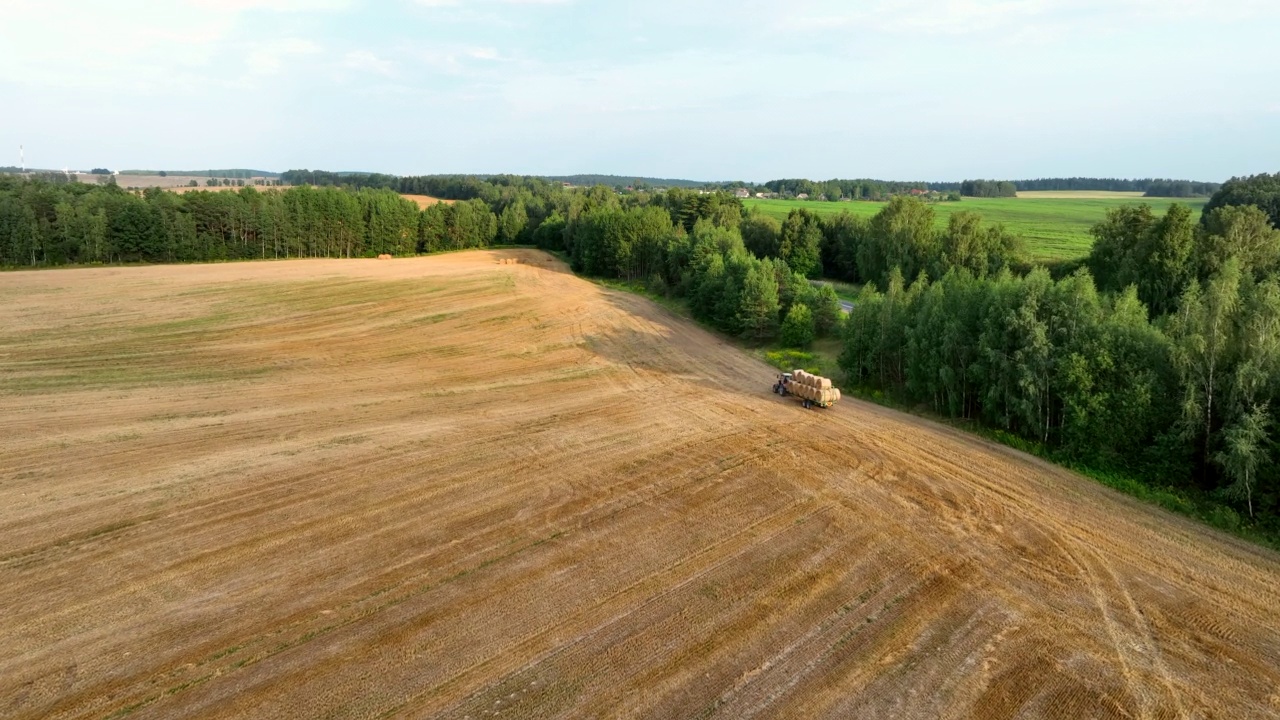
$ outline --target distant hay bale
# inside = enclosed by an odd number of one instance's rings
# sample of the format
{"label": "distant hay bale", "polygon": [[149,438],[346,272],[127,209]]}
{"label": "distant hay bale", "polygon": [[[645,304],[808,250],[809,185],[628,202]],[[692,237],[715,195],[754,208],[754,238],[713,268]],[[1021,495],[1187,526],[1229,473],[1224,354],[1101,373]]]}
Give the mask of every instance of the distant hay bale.
{"label": "distant hay bale", "polygon": [[393,258],[393,256],[389,254],[382,254],[378,255],[378,260],[389,260]]}

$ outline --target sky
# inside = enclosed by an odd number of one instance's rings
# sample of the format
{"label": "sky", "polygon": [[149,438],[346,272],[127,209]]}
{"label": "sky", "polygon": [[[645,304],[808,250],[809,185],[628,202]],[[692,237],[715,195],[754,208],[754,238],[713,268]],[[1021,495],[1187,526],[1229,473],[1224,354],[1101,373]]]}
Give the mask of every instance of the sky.
{"label": "sky", "polygon": [[0,165],[16,164],[23,144],[28,166],[45,168],[180,169],[220,168],[362,170],[408,175],[434,173],[603,174],[760,182],[784,177],[926,180],[1076,176],[1169,177],[1208,181],[1280,169],[1280,0],[1268,0],[525,0],[0,0]]}

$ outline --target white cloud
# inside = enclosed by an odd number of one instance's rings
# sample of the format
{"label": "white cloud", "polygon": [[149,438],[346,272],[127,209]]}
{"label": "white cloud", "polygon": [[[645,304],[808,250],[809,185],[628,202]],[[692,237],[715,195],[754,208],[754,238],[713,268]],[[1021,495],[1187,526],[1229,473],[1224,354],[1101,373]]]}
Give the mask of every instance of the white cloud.
{"label": "white cloud", "polygon": [[464,0],[411,0],[416,5],[429,8],[446,7],[457,7],[468,5],[473,7],[487,4],[524,5],[560,5],[572,3],[574,0],[468,0],[464,3]]}
{"label": "white cloud", "polygon": [[851,5],[822,2],[803,4],[782,18],[780,25],[796,30],[833,29],[859,29],[891,33],[953,35],[1008,32],[1039,36],[1052,29],[1109,28],[1135,27],[1134,23],[1166,23],[1193,20],[1214,23],[1266,18],[1280,18],[1280,4],[1272,0],[939,0],[929,4],[901,2],[897,0],[872,0]]}
{"label": "white cloud", "polygon": [[250,73],[263,75],[276,74],[283,70],[287,61],[293,58],[317,54],[323,49],[317,44],[308,40],[297,38],[285,38],[254,49],[250,54],[246,62]]}
{"label": "white cloud", "polygon": [[371,72],[386,75],[393,75],[395,68],[395,64],[388,60],[381,59],[371,52],[366,50],[359,50],[346,53],[342,64],[344,68],[360,71]]}
{"label": "white cloud", "polygon": [[342,10],[351,6],[351,0],[186,0],[188,5],[207,10],[228,13],[238,13],[257,10],[280,12],[305,12]]}
{"label": "white cloud", "polygon": [[68,0],[7,0],[0,29],[0,80],[29,85],[150,93],[180,91],[195,84],[225,82],[224,61],[230,57],[233,69],[246,62],[252,74],[279,73],[291,57],[312,54],[318,49],[315,43],[288,35],[262,43],[253,38],[271,25],[245,22],[256,13],[297,14],[338,11],[351,6],[353,0],[171,0],[162,3],[149,0],[114,0],[109,3],[87,3]]}

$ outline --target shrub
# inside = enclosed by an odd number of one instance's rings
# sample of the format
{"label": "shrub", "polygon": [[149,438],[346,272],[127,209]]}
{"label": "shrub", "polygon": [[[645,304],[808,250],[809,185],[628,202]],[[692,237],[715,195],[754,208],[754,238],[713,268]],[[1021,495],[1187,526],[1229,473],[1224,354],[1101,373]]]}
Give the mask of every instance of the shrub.
{"label": "shrub", "polygon": [[802,303],[795,303],[787,314],[781,329],[781,340],[785,346],[797,348],[806,348],[813,342],[815,335],[815,325],[813,315],[808,306]]}

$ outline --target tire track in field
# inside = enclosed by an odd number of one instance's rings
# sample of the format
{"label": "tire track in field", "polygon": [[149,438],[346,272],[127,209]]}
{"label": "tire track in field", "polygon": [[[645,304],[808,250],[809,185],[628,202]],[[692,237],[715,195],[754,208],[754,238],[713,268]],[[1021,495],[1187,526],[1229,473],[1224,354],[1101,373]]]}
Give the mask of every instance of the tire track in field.
{"label": "tire track in field", "polygon": [[[0,339],[0,373],[26,377],[44,356],[49,376],[90,377],[96,355],[116,358],[88,389],[60,382],[0,396],[0,538],[0,581],[29,591],[0,597],[0,714],[17,718],[490,716],[553,717],[1264,717],[1280,713],[1280,562],[1269,554],[1129,500],[1035,459],[929,422],[848,399],[829,412],[809,412],[767,393],[773,370],[645,299],[584,283],[530,250],[382,262],[320,261],[12,273],[5,280],[26,299],[19,327]],[[199,369],[267,368],[263,375],[193,374]]]}

